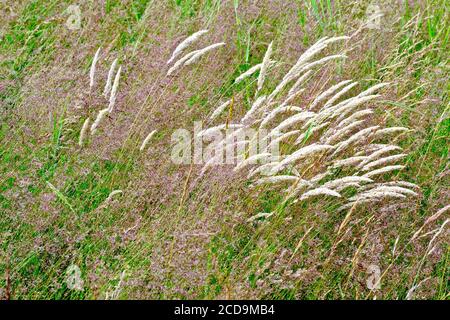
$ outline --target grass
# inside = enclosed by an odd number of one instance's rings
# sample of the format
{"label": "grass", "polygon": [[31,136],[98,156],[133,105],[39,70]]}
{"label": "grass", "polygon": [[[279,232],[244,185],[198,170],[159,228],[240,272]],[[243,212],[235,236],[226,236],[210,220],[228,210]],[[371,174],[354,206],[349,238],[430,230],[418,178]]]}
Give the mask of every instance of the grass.
{"label": "grass", "polygon": [[[421,186],[420,199],[391,210],[369,206],[350,212],[337,212],[337,203],[321,199],[299,204],[285,203],[279,188],[264,187],[248,192],[249,180],[231,175],[226,167],[197,181],[200,168],[174,165],[169,161],[171,132],[179,128],[193,129],[193,121],[205,119],[221,102],[234,98],[231,120],[236,121],[249,109],[253,100],[256,75],[235,86],[232,79],[261,61],[269,42],[274,41],[274,57],[285,72],[301,53],[322,37],[355,33],[364,20],[368,1],[294,1],[281,10],[269,0],[254,5],[241,1],[192,0],[154,1],[135,0],[82,4],[82,29],[71,31],[65,28],[67,1],[34,1],[1,4],[0,45],[0,296],[15,299],[102,299],[115,290],[124,271],[125,277],[119,291],[119,299],[153,298],[158,299],[188,298],[311,299],[405,299],[410,287],[428,278],[415,292],[414,298],[449,299],[449,244],[445,234],[437,239],[435,252],[423,259],[432,234],[410,244],[411,237],[429,216],[448,204],[448,154],[450,123],[448,116],[448,55],[449,47],[448,4],[443,0],[422,0],[411,6],[407,1],[387,7],[382,30],[362,30],[348,49],[347,63],[331,64],[319,76],[315,93],[328,80],[354,79],[361,83],[361,91],[378,82],[391,82],[375,115],[386,125],[410,127],[414,131],[396,141],[408,154],[406,170],[396,174],[398,178]],[[165,78],[165,63],[179,40],[202,28],[211,29],[201,46],[224,40],[228,45],[171,78]],[[89,136],[83,149],[77,146],[79,130],[87,115],[93,119],[106,102],[101,97],[104,76],[116,56],[123,67],[116,112],[105,119],[96,136]],[[88,93],[88,74],[93,55],[101,45],[102,52],[96,77],[102,84]],[[67,288],[66,271],[71,264],[80,267],[84,290],[80,291]],[[373,291],[366,287],[368,265],[378,265],[383,275],[381,289]],[[263,93],[269,93],[279,81],[279,72],[270,72]],[[258,213],[276,211],[274,218],[249,223],[245,220]],[[143,139],[153,129],[159,130],[142,155],[138,150]],[[120,188],[125,193],[104,206],[109,193]],[[425,231],[436,229],[446,220],[444,215]],[[397,238],[397,255],[391,254]],[[337,232],[343,224],[345,232]]]}

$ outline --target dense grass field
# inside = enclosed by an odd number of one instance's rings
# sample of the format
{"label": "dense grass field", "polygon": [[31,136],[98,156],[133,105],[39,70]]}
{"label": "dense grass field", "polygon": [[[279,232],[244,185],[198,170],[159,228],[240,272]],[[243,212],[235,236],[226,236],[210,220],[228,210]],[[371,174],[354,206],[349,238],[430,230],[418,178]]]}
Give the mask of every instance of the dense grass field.
{"label": "dense grass field", "polygon": [[[450,172],[449,161],[449,61],[450,3],[445,0],[391,1],[295,0],[104,0],[100,1],[8,0],[0,2],[0,281],[0,299],[449,299],[450,270],[449,219]],[[288,159],[276,171],[282,181],[252,176],[255,163],[238,170],[235,163],[208,166],[189,154],[186,163],[173,162],[174,133],[181,129],[192,133],[200,121],[204,129],[222,125],[221,131],[236,123],[255,128],[292,93],[288,104],[311,121],[282,124],[296,131],[282,139],[279,152]],[[318,120],[326,109],[355,102],[359,94],[380,84],[379,88],[354,109],[339,109],[327,123]],[[224,42],[216,47],[167,74],[173,63],[193,50]],[[308,63],[332,55],[340,55],[316,64],[298,64],[305,67],[285,82],[284,77],[303,54]],[[342,83],[338,91],[351,80],[355,83],[332,104],[332,92],[318,99],[329,87]],[[175,49],[189,35],[208,29],[168,64]],[[338,167],[336,155],[341,160],[355,157],[364,164],[359,167]],[[399,158],[376,158],[373,153],[389,145]],[[339,184],[345,176],[363,176],[368,181]],[[260,69],[239,82],[235,79],[258,63]],[[250,122],[246,122],[257,98],[264,100]],[[294,90],[296,80],[307,71],[310,78]],[[309,155],[293,160],[290,156],[299,148]],[[294,113],[275,116],[275,126]],[[305,148],[311,144],[325,146],[318,152]],[[322,49],[306,59],[309,47]],[[362,138],[349,138],[370,127]],[[112,89],[104,88],[110,72]],[[357,122],[361,109],[368,118]],[[402,128],[389,134],[381,128]],[[370,171],[392,165],[383,173]]]}

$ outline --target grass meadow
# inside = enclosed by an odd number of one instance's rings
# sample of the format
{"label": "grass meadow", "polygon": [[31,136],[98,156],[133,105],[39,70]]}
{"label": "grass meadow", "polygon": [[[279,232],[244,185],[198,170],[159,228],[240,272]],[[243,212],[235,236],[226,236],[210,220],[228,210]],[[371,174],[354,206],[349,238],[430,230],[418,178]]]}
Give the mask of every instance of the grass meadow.
{"label": "grass meadow", "polygon": [[[0,299],[449,299],[449,182],[449,40],[450,2],[443,0],[391,1],[295,0],[76,0],[8,0],[0,2],[0,279]],[[251,156],[245,140],[240,160],[226,164],[192,161],[197,152],[188,153],[185,163],[173,162],[174,132],[180,129],[193,133],[195,124],[201,122],[203,134],[191,134],[192,149],[197,136],[203,137],[207,147],[207,132],[214,136],[231,128],[251,130],[277,139],[279,160],[263,164],[275,152],[262,150]]]}

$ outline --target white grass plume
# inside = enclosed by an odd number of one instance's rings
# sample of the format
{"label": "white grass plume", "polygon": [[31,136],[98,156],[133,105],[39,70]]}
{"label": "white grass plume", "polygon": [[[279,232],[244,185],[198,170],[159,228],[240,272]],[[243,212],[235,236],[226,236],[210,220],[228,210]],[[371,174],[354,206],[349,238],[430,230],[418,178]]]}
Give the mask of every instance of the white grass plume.
{"label": "white grass plume", "polygon": [[343,86],[353,81],[349,80],[344,80],[335,85],[331,86],[331,87],[320,94],[316,97],[309,107],[310,110],[312,110],[322,101],[337,90],[338,90]]}
{"label": "white grass plume", "polygon": [[339,193],[333,190],[329,189],[325,187],[321,187],[314,189],[307,192],[303,194],[300,198],[301,201],[305,200],[311,197],[319,195],[326,195],[340,198],[341,196]]}
{"label": "white grass plume", "polygon": [[257,91],[260,91],[262,88],[266,75],[267,70],[269,65],[272,52],[272,48],[273,42],[271,42],[268,47],[266,51],[265,55],[262,62],[261,69],[258,79],[257,86]]}
{"label": "white grass plume", "polygon": [[287,78],[291,76],[299,69],[316,55],[322,51],[327,47],[327,45],[337,41],[348,39],[348,37],[346,36],[342,36],[340,37],[336,37],[328,39],[329,38],[325,37],[319,40],[312,46],[303,53],[299,58],[295,64],[289,71],[285,76],[285,78]]}
{"label": "white grass plume", "polygon": [[[333,144],[338,141],[339,141],[344,138],[354,130],[359,127],[359,126],[365,122],[365,120],[360,120],[352,123],[338,130],[332,135],[325,140],[325,143],[329,144]],[[327,136],[326,132],[323,136],[325,139]]]}
{"label": "white grass plume", "polygon": [[283,134],[275,139],[273,139],[267,147],[266,150],[270,150],[281,142],[287,139],[300,133],[302,131],[298,130],[294,130]]}
{"label": "white grass plume", "polygon": [[271,158],[271,153],[261,153],[249,157],[241,162],[233,169],[235,172],[239,171],[252,164],[256,164],[258,161],[268,159],[270,156]]}
{"label": "white grass plume", "polygon": [[380,189],[378,190],[371,190],[367,192],[359,194],[355,196],[349,198],[350,201],[360,201],[364,199],[384,198],[388,197],[401,198],[406,198],[405,194],[400,193],[390,190],[384,190]]}
{"label": "white grass plume", "polygon": [[431,254],[432,253],[434,249],[433,245],[435,241],[438,237],[443,231],[445,227],[450,221],[450,219],[446,219],[438,230],[432,238],[429,243],[427,249],[427,255]]}
{"label": "white grass plume", "polygon": [[177,46],[173,52],[171,58],[167,61],[167,65],[173,62],[175,58],[179,56],[183,50],[198,40],[200,37],[208,32],[209,31],[205,29],[196,32],[191,35],[184,40]]}
{"label": "white grass plume", "polygon": [[269,96],[268,99],[269,103],[271,103],[274,98],[285,88],[287,84],[293,80],[295,78],[287,78],[283,80],[282,80],[276,87]]}
{"label": "white grass plume", "polygon": [[265,217],[263,218],[268,218],[272,216],[273,214],[273,212],[268,213],[264,212],[261,212],[253,216],[248,219],[247,218],[247,222],[251,222],[260,218]]}
{"label": "white grass plume", "polygon": [[306,73],[299,77],[291,88],[288,93],[288,100],[290,96],[296,95],[296,94],[299,90],[302,84],[303,84],[307,81],[308,77],[312,74],[313,71],[312,70],[308,70]]}
{"label": "white grass plume", "polygon": [[110,114],[113,110],[115,104],[117,93],[118,88],[120,79],[121,71],[121,66],[120,66],[115,76],[114,82],[111,91],[111,93],[109,101],[108,111]]}
{"label": "white grass plume", "polygon": [[346,126],[358,119],[369,115],[373,114],[373,111],[370,109],[365,109],[356,112],[349,117],[341,121],[337,126],[337,128],[341,128]]}
{"label": "white grass plume", "polygon": [[364,97],[370,95],[380,89],[390,84],[391,83],[382,83],[375,85],[371,87],[357,95],[357,98]]}
{"label": "white grass plume", "polygon": [[91,90],[94,85],[94,80],[96,68],[96,65],[99,58],[100,50],[101,52],[101,47],[99,47],[95,54],[91,65],[90,72],[90,89],[91,87]]}
{"label": "white grass plume", "polygon": [[225,45],[224,41],[220,43],[216,43],[199,50],[188,60],[183,64],[186,66],[190,65],[194,63],[204,55],[210,51],[217,48]]}
{"label": "white grass plume", "polygon": [[248,174],[247,178],[250,178],[256,175],[257,174],[270,174],[271,170],[274,166],[278,165],[279,163],[278,161],[274,161],[274,162],[267,163],[260,166],[254,169]]}
{"label": "white grass plume", "polygon": [[311,136],[316,132],[326,127],[331,123],[329,122],[325,122],[318,125],[313,124],[315,123],[311,123],[310,129],[307,131],[298,136],[298,137],[294,143],[296,145],[303,143],[306,138]]}
{"label": "white grass plume", "polygon": [[214,111],[211,115],[210,118],[210,120],[213,120],[219,116],[231,103],[231,99],[223,103],[217,108]]}
{"label": "white grass plume", "polygon": [[352,111],[359,106],[369,101],[379,97],[379,95],[371,95],[369,96],[368,96],[357,98],[352,99],[350,102],[343,105],[339,107],[334,110],[334,115],[339,116],[336,121],[340,121],[346,118],[347,114]]}
{"label": "white grass plume", "polygon": [[440,218],[442,214],[443,214],[450,210],[450,205],[448,205],[444,207],[438,210],[438,211],[428,218],[426,220],[422,226],[416,231],[411,239],[411,241],[412,241],[418,237],[422,231],[426,226]]}
{"label": "white grass plume", "polygon": [[[241,82],[245,79],[249,77],[262,68],[262,63],[259,64],[255,65],[243,73],[235,79],[234,83],[237,84]],[[270,60],[268,68],[272,67],[276,62],[274,60]]]}
{"label": "white grass plume", "polygon": [[181,67],[187,61],[197,53],[200,51],[198,50],[196,50],[189,53],[188,53],[174,63],[174,64],[168,71],[166,75],[168,76],[170,75]]}
{"label": "white grass plume", "polygon": [[299,122],[301,122],[307,120],[315,115],[315,113],[313,112],[305,111],[296,114],[282,121],[277,127],[272,130],[273,133],[277,133]]}
{"label": "white grass plume", "polygon": [[398,155],[394,155],[382,158],[372,162],[370,162],[364,166],[361,170],[363,171],[367,171],[375,167],[398,161],[399,160],[404,158],[408,155],[406,154],[396,154]]}
{"label": "white grass plume", "polygon": [[378,169],[371,171],[363,175],[363,177],[367,177],[370,178],[374,176],[382,174],[396,170],[400,170],[406,167],[403,165],[394,165],[392,166],[388,166]]}
{"label": "white grass plume", "polygon": [[96,130],[100,123],[107,113],[109,113],[109,109],[107,108],[105,109],[100,110],[98,114],[96,119],[92,125],[90,130],[91,134],[95,134]]}
{"label": "white grass plume", "polygon": [[345,59],[348,57],[345,55],[341,54],[337,54],[335,55],[331,55],[318,60],[304,65],[298,70],[294,70],[293,74],[290,76],[294,78],[296,77],[305,71],[309,70],[318,66],[324,65],[326,63],[333,60],[340,59]]}
{"label": "white grass plume", "polygon": [[334,156],[356,142],[361,142],[362,140],[363,139],[368,137],[373,134],[374,131],[378,130],[379,126],[373,126],[361,130],[350,137],[346,140],[340,143],[335,151],[331,156],[332,157]]}
{"label": "white grass plume", "polygon": [[252,105],[251,107],[241,120],[241,123],[245,123],[252,118],[257,111],[266,100],[266,96],[259,96]]}
{"label": "white grass plume", "polygon": [[236,84],[239,83],[256,72],[261,69],[262,63],[255,65],[254,66],[250,68],[235,79],[235,81],[234,81]]}
{"label": "white grass plume", "polygon": [[377,151],[390,145],[386,144],[381,144],[369,143],[369,144],[361,146],[359,151],[355,153],[355,156],[366,155]]}
{"label": "white grass plume", "polygon": [[428,218],[425,222],[427,224],[432,223],[432,222],[437,220],[442,214],[448,211],[450,211],[450,204],[446,206],[445,206],[437,211],[437,212]]}
{"label": "white grass plume", "polygon": [[106,84],[103,93],[106,98],[111,89],[112,85],[112,78],[113,78],[116,65],[117,65],[118,59],[116,58],[111,65],[110,69],[109,70]]}
{"label": "white grass plume", "polygon": [[339,187],[343,185],[354,183],[369,183],[373,182],[373,180],[369,178],[365,177],[355,176],[347,176],[345,177],[330,181],[324,184],[323,187],[327,188],[332,189]]}
{"label": "white grass plume", "polygon": [[355,156],[335,161],[334,160],[333,167],[337,167],[354,166],[358,165],[358,164],[367,159],[367,156]]}
{"label": "white grass plume", "polygon": [[362,191],[364,191],[378,187],[385,186],[389,187],[392,186],[402,187],[411,189],[420,190],[420,187],[416,184],[405,181],[398,180],[396,181],[391,181],[379,183],[372,183],[365,186],[358,188]]}
{"label": "white grass plume", "polygon": [[118,194],[122,194],[124,192],[121,190],[115,190],[111,192],[105,201],[108,202],[110,202],[113,198],[114,196]]}
{"label": "white grass plume", "polygon": [[329,107],[341,97],[349,91],[359,83],[356,82],[352,82],[343,88],[335,94],[325,103],[323,108],[327,108]]}
{"label": "white grass plume", "polygon": [[380,138],[391,134],[398,133],[409,132],[410,130],[410,129],[403,127],[388,127],[390,128],[385,128],[380,130],[375,134],[374,138]]}
{"label": "white grass plume", "polygon": [[364,166],[368,163],[377,160],[381,156],[392,151],[396,151],[401,150],[403,149],[398,146],[394,145],[388,145],[386,146],[381,148],[377,150],[368,156],[366,160],[362,162],[361,163],[358,168],[362,168]]}
{"label": "white grass plume", "polygon": [[382,191],[388,191],[395,192],[401,194],[408,195],[416,197],[419,195],[417,193],[409,189],[403,187],[395,186],[382,185],[378,187],[373,189],[370,189],[370,193]]}
{"label": "white grass plume", "polygon": [[150,140],[155,134],[157,131],[158,130],[154,130],[152,131],[151,131],[143,141],[141,146],[139,150],[142,152],[143,151]]}
{"label": "white grass plume", "polygon": [[313,144],[304,147],[296,151],[284,159],[276,166],[272,169],[272,174],[275,174],[280,171],[284,168],[289,164],[293,163],[300,159],[308,156],[312,154],[329,150],[333,148],[333,146],[329,145]]}
{"label": "white grass plume", "polygon": [[427,277],[418,283],[417,285],[413,285],[408,291],[406,296],[406,300],[413,300],[414,298],[414,294],[417,289],[418,288],[424,283],[430,279],[431,279],[431,277]]}
{"label": "white grass plume", "polygon": [[381,201],[385,202],[387,197],[388,198],[401,199],[405,199],[406,197],[405,195],[394,192],[383,191],[385,192],[380,191],[380,192],[364,195],[364,197],[357,197],[353,198],[356,200],[353,200],[337,209],[336,211],[339,212],[346,209],[351,208],[359,204],[372,203],[378,203]]}
{"label": "white grass plume", "polygon": [[84,139],[87,131],[89,127],[90,118],[88,117],[85,121],[80,131],[79,140],[79,145],[80,147],[83,146]]}
{"label": "white grass plume", "polygon": [[279,106],[271,111],[263,120],[260,125],[260,128],[264,127],[272,120],[278,115],[282,113],[289,112],[301,112],[303,109],[299,107],[293,106]]}
{"label": "white grass plume", "polygon": [[311,181],[313,183],[317,183],[328,176],[332,174],[333,173],[328,170],[327,171],[319,173],[312,177],[309,181]]}
{"label": "white grass plume", "polygon": [[214,133],[225,129],[228,127],[228,129],[238,129],[243,128],[243,125],[241,124],[231,124],[225,125],[227,124],[222,124],[217,126],[202,130],[203,131],[198,132],[197,136],[199,137],[202,136],[206,136],[206,137]]}

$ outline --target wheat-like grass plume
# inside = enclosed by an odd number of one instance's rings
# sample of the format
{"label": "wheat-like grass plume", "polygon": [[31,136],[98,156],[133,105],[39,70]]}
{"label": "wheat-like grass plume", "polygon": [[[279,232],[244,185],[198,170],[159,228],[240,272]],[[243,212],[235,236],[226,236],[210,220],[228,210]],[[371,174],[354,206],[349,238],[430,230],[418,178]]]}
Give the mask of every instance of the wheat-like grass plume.
{"label": "wheat-like grass plume", "polygon": [[388,127],[390,128],[385,128],[380,130],[376,133],[374,138],[381,138],[391,134],[398,133],[402,133],[410,131],[410,129],[403,127]]}
{"label": "wheat-like grass plume", "polygon": [[283,130],[299,122],[302,122],[308,119],[313,117],[316,113],[305,111],[296,114],[284,120],[276,127],[271,131],[274,133],[280,132]]}
{"label": "wheat-like grass plume", "polygon": [[403,150],[401,148],[395,145],[388,145],[384,147],[383,147],[378,150],[375,151],[366,158],[358,167],[358,168],[362,168],[364,166],[368,163],[376,160],[380,158],[380,156],[393,151]]}
{"label": "wheat-like grass plume", "polygon": [[111,91],[111,93],[109,101],[108,111],[110,114],[113,110],[116,100],[117,92],[119,84],[121,72],[121,66],[120,66],[115,76],[113,85]]}
{"label": "wheat-like grass plume", "polygon": [[262,153],[254,155],[253,155],[239,163],[234,169],[235,172],[239,171],[243,169],[249,165],[255,163],[259,162],[257,161],[268,159],[273,154],[269,153]]}
{"label": "wheat-like grass plume", "polygon": [[[376,203],[380,204],[388,200],[404,199],[418,196],[416,185],[401,181],[386,181],[378,184],[377,179],[384,179],[388,173],[404,168],[403,164],[384,166],[405,159],[407,153],[388,155],[394,151],[401,150],[399,146],[375,143],[375,139],[393,133],[406,131],[406,128],[381,129],[379,125],[373,124],[373,108],[362,106],[380,97],[376,92],[389,84],[380,83],[352,96],[344,98],[359,83],[351,80],[344,80],[330,86],[316,94],[311,103],[305,105],[303,92],[311,85],[309,80],[313,77],[313,68],[324,67],[327,62],[347,57],[342,54],[334,54],[315,58],[332,43],[350,38],[346,37],[324,37],[304,52],[270,93],[265,96],[258,97],[258,93],[263,87],[265,73],[263,69],[272,56],[272,42],[268,47],[264,61],[236,79],[241,80],[260,69],[255,99],[250,108],[240,121],[245,126],[239,129],[256,127],[263,146],[259,152],[242,161],[235,166],[234,171],[238,172],[245,168],[250,168],[247,178],[256,181],[250,186],[282,184],[288,184],[285,200],[300,195],[294,202],[307,200],[315,196],[331,196],[340,202],[346,202],[338,210],[352,208],[357,205]],[[221,124],[202,131],[202,135],[215,133],[226,128],[228,124]],[[208,161],[204,168],[211,167],[214,162]],[[258,159],[268,163],[256,165]],[[230,138],[221,141],[222,148]],[[346,176],[339,176],[341,171],[346,172]],[[233,141],[232,145],[237,145],[241,141]],[[302,102],[298,106],[295,102],[297,99]],[[349,199],[347,194],[353,194]]]}
{"label": "wheat-like grass plume", "polygon": [[332,86],[328,89],[317,96],[314,100],[309,107],[310,110],[312,110],[321,102],[330,95],[334,93],[337,89],[338,90],[343,86],[351,82],[351,80],[344,80],[335,85]]}
{"label": "wheat-like grass plume", "polygon": [[311,197],[321,195],[326,195],[340,198],[342,196],[337,192],[335,191],[325,187],[321,187],[309,191],[303,194],[300,198],[301,201],[305,200]]}
{"label": "wheat-like grass plume", "polygon": [[154,131],[151,131],[143,141],[139,150],[142,152],[145,148],[148,143],[152,137],[156,134],[157,130],[152,130]]}
{"label": "wheat-like grass plume", "polygon": [[382,158],[372,162],[370,162],[364,166],[361,170],[363,171],[367,171],[375,167],[398,161],[399,160],[404,158],[408,155],[406,154],[396,154],[398,155],[394,155]]}
{"label": "wheat-like grass plume", "polygon": [[177,46],[173,52],[171,58],[167,61],[167,65],[173,62],[175,58],[179,56],[183,50],[187,48],[189,46],[197,41],[200,37],[208,32],[209,31],[205,29],[196,32],[191,35],[184,40]]}
{"label": "wheat-like grass plume", "polygon": [[333,189],[344,185],[356,183],[358,184],[361,183],[369,183],[373,182],[373,180],[369,178],[357,176],[347,176],[345,177],[333,180],[324,184],[323,187],[330,188],[328,189]]}
{"label": "wheat-like grass plume", "polygon": [[82,147],[83,145],[84,140],[88,129],[89,128],[90,118],[88,117],[84,122],[82,127],[80,131],[79,140],[79,146]]}
{"label": "wheat-like grass plume", "polygon": [[95,134],[96,130],[100,123],[107,113],[109,113],[109,109],[108,108],[100,110],[96,118],[96,119],[92,125],[90,130],[91,132],[91,134]]}
{"label": "wheat-like grass plume", "polygon": [[242,123],[245,123],[252,118],[257,111],[263,104],[266,100],[267,97],[265,96],[261,96],[256,99],[256,100],[252,105],[251,107],[241,120]]}
{"label": "wheat-like grass plume", "polygon": [[187,61],[197,53],[200,51],[198,50],[196,50],[189,53],[188,53],[174,63],[173,65],[168,71],[166,75],[168,76],[170,75],[184,65],[186,61]]}
{"label": "wheat-like grass plume", "polygon": [[96,69],[96,65],[99,58],[100,53],[101,49],[101,47],[99,47],[95,54],[91,65],[90,72],[90,88],[92,89],[94,85],[94,81]]}
{"label": "wheat-like grass plume", "polygon": [[260,125],[260,129],[264,127],[272,120],[278,115],[282,113],[289,112],[301,112],[303,109],[299,107],[295,106],[279,106],[271,111],[263,120]]}
{"label": "wheat-like grass plume", "polygon": [[259,91],[261,90],[265,80],[266,74],[270,61],[272,53],[272,48],[273,42],[271,42],[268,46],[262,62],[261,69],[258,79],[257,86],[257,91]]}
{"label": "wheat-like grass plume", "polygon": [[353,114],[349,117],[341,121],[337,126],[337,128],[341,128],[348,125],[352,123],[358,119],[373,114],[373,111],[370,109],[363,109],[365,110],[358,111]]}
{"label": "wheat-like grass plume", "polygon": [[293,96],[294,96],[298,93],[301,88],[301,86],[307,82],[309,77],[313,72],[312,70],[308,70],[308,71],[298,78],[294,84],[288,92],[288,96],[287,100],[291,99],[289,98]]}
{"label": "wheat-like grass plume", "polygon": [[231,103],[231,99],[223,103],[218,107],[214,110],[210,117],[210,120],[213,120],[219,116]]}
{"label": "wheat-like grass plume", "polygon": [[288,164],[293,163],[314,153],[317,153],[329,150],[333,148],[333,146],[329,145],[314,144],[302,148],[296,151],[281,161],[277,166],[272,169],[272,174],[275,174],[280,171],[288,165]]}
{"label": "wheat-like grass plume", "polygon": [[124,192],[121,190],[113,190],[108,196],[106,200],[104,201],[109,202],[113,199],[114,196],[118,194],[122,194]]}
{"label": "wheat-like grass plume", "polygon": [[109,70],[107,80],[104,88],[104,92],[103,93],[106,98],[107,96],[111,90],[112,85],[112,81],[114,74],[115,69],[118,61],[118,59],[116,58],[111,65],[110,69]]}
{"label": "wheat-like grass plume", "polygon": [[191,65],[192,64],[199,60],[200,58],[210,51],[225,45],[225,44],[226,43],[223,42],[219,43],[213,44],[197,51],[191,58],[184,63],[185,66]]}
{"label": "wheat-like grass plume", "polygon": [[388,166],[378,169],[371,171],[363,175],[363,177],[367,177],[370,178],[374,176],[382,174],[396,170],[400,170],[406,167],[403,165],[394,165],[392,166]]}

